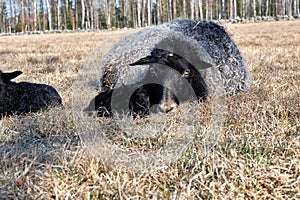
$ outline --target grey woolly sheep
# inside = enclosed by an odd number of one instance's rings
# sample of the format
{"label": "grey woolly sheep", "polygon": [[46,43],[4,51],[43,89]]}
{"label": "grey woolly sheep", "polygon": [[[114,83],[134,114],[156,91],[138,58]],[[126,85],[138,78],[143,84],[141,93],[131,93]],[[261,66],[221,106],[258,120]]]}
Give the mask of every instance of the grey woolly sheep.
{"label": "grey woolly sheep", "polygon": [[224,87],[227,93],[232,94],[248,89],[250,85],[249,75],[243,58],[239,50],[234,42],[230,36],[222,26],[210,21],[198,21],[183,19],[177,19],[168,23],[161,25],[163,27],[167,27],[175,31],[177,31],[198,41],[201,46],[206,50],[213,59],[221,74]]}
{"label": "grey woolly sheep", "polygon": [[[228,94],[234,94],[249,88],[249,76],[242,56],[234,42],[223,27],[213,22],[187,20],[183,19],[178,19],[167,23],[146,29],[128,36],[119,41],[99,64],[101,66],[100,91],[99,95],[102,100],[107,100],[105,96],[105,91],[122,91],[123,86],[142,89],[134,92],[129,105],[135,105],[134,99],[143,99],[146,106],[146,114],[154,103],[148,102],[150,98],[157,103],[161,111],[166,112],[171,110],[183,100],[188,100],[193,99],[191,92],[186,89],[187,84],[184,80],[188,82],[198,100],[205,100],[209,94],[216,92],[216,85],[220,84]],[[161,85],[164,87],[149,87],[143,88],[143,85],[152,83]],[[154,100],[150,97],[155,94],[161,94]],[[96,102],[95,109],[97,110],[100,104]],[[135,107],[129,107],[131,112],[134,111]],[[138,98],[141,93],[143,98]],[[108,102],[110,105],[111,99]]]}
{"label": "grey woolly sheep", "polygon": [[41,109],[46,108],[49,106],[62,106],[62,101],[60,96],[56,90],[51,86],[44,84],[38,84],[26,82],[22,82],[16,83],[11,80],[23,73],[20,71],[16,71],[8,73],[5,73],[0,70],[0,118],[14,114],[20,114],[32,112],[36,112]]}

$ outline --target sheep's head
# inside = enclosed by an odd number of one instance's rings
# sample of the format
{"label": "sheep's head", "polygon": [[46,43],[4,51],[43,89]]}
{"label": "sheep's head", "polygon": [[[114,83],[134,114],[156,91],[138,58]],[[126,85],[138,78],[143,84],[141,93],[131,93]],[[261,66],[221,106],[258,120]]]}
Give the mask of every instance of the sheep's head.
{"label": "sheep's head", "polygon": [[10,81],[15,78],[21,74],[23,73],[20,71],[16,71],[8,73],[3,73],[0,69],[0,95],[2,95],[5,89],[5,84],[13,83]]}
{"label": "sheep's head", "polygon": [[[189,92],[186,92],[186,82],[183,81],[183,79],[187,80],[189,84],[193,89],[196,96],[200,99],[204,100],[208,94],[206,85],[199,71],[190,63],[182,57],[178,55],[165,50],[158,49],[154,49],[149,56],[142,58],[135,62],[131,64],[131,66],[140,65],[144,65],[149,64],[155,70],[154,74],[159,74],[163,81],[164,86],[162,96],[161,102],[159,104],[159,109],[163,112],[167,112],[175,110],[179,104],[179,100],[174,93],[174,89],[183,96],[186,95],[184,100],[191,100]],[[179,76],[174,76],[174,73],[165,72],[166,66],[169,67],[179,73]],[[160,64],[159,66],[154,64]]]}
{"label": "sheep's head", "polygon": [[5,83],[3,84],[11,83],[11,80],[17,77],[22,74],[22,71],[16,71],[7,73],[3,73],[0,69],[0,83]]}

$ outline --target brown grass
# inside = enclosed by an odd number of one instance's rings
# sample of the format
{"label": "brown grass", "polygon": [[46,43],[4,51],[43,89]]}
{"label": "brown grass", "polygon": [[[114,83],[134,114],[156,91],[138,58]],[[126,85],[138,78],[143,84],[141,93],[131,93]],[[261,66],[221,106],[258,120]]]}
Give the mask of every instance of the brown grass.
{"label": "brown grass", "polygon": [[[90,154],[92,148],[84,146],[79,138],[80,131],[72,111],[73,90],[72,86],[87,57],[100,59],[116,40],[129,32],[74,33],[70,34],[18,36],[0,37],[0,69],[4,71],[21,70],[25,73],[16,80],[48,83],[57,88],[63,99],[66,110],[54,109],[24,116],[5,118],[0,122],[0,198],[7,199],[122,199],[159,199],[296,199],[300,199],[300,87],[300,21],[280,22],[237,24],[229,24],[225,26],[233,37],[246,59],[252,78],[252,88],[248,91],[226,99],[227,112],[226,119],[216,147],[206,155],[203,154],[202,133],[210,120],[209,105],[199,105],[197,117],[183,116],[187,123],[194,123],[198,134],[178,159],[173,160],[169,166],[150,173],[139,173],[126,171],[121,167],[114,167],[98,160]],[[163,131],[149,139],[137,139],[133,137],[126,137],[114,129],[109,138],[117,144],[130,149],[145,149],[150,152],[158,149],[172,141],[180,131],[177,126],[181,122],[176,118],[181,115],[172,114],[167,116]],[[149,118],[133,122],[139,126],[151,129],[155,115]],[[108,119],[98,119],[97,123],[104,126],[113,122]],[[97,45],[101,52],[91,53]],[[102,143],[98,143],[96,147],[101,149]]]}

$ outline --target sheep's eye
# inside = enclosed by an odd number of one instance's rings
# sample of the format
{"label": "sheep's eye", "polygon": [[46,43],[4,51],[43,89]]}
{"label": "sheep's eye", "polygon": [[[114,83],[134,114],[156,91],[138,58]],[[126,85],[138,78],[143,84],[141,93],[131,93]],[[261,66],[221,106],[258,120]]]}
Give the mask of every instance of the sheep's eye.
{"label": "sheep's eye", "polygon": [[190,71],[191,70],[188,69],[184,70],[184,71],[182,75],[184,77],[188,77],[190,73]]}

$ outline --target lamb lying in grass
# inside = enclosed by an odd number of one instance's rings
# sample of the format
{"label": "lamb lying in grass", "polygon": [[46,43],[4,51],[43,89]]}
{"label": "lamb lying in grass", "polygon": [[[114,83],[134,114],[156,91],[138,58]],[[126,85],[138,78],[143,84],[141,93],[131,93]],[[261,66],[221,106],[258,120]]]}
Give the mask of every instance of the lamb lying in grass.
{"label": "lamb lying in grass", "polygon": [[62,100],[56,89],[51,86],[44,84],[38,84],[26,82],[22,82],[16,83],[11,80],[22,74],[21,70],[8,73],[5,73],[0,70],[0,118],[14,114],[22,114],[32,112],[36,112],[42,109],[44,109],[50,106],[62,106]]}
{"label": "lamb lying in grass", "polygon": [[[205,100],[208,96],[216,91],[216,84],[220,84],[227,94],[231,95],[249,88],[250,84],[248,72],[242,56],[236,45],[223,27],[213,22],[202,21],[198,22],[192,20],[178,19],[159,26],[149,28],[127,36],[121,40],[114,46],[101,63],[99,63],[101,69],[100,88],[100,92],[92,102],[87,110],[98,110],[98,115],[103,116],[103,109],[111,113],[112,109],[111,104],[114,99],[111,94],[115,92],[119,94],[138,89],[134,92],[130,92],[132,98],[127,98],[123,99],[118,96],[117,101],[125,101],[125,107],[129,108],[129,112],[135,114],[148,114],[152,105],[157,105],[158,110],[164,112],[168,112],[175,109],[180,102],[197,99],[201,101]],[[194,95],[187,89],[186,80],[193,91]],[[159,88],[155,84],[161,85]]]}

